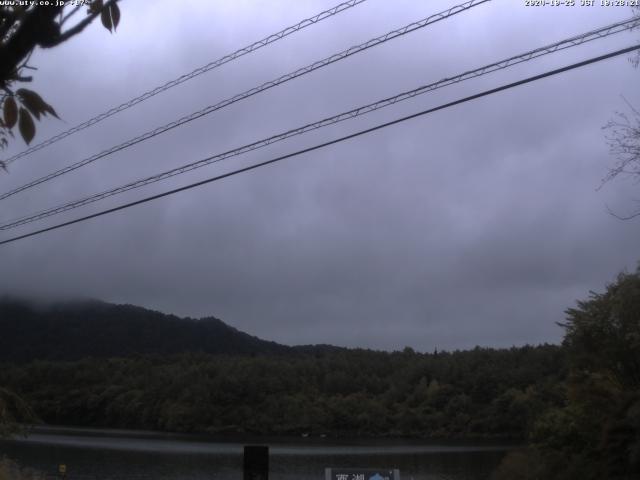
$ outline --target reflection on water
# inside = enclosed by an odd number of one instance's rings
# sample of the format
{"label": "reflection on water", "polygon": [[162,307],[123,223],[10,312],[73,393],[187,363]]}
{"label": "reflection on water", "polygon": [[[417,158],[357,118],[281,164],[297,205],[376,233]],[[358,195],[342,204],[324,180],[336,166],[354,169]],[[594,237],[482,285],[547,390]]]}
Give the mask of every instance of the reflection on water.
{"label": "reflection on water", "polygon": [[344,441],[309,439],[294,439],[270,441],[250,439],[238,440],[234,442],[206,441],[199,437],[158,435],[153,433],[63,429],[34,433],[26,439],[0,442],[0,455],[6,455],[23,465],[54,474],[59,463],[67,464],[68,480],[104,479],[141,480],[149,479],[170,480],[196,480],[205,479],[236,480],[242,478],[242,449],[244,444],[259,443],[270,445],[270,478],[274,480],[323,480],[325,467],[399,468],[402,480],[473,480],[486,479],[509,447],[492,445],[443,445],[394,441]]}

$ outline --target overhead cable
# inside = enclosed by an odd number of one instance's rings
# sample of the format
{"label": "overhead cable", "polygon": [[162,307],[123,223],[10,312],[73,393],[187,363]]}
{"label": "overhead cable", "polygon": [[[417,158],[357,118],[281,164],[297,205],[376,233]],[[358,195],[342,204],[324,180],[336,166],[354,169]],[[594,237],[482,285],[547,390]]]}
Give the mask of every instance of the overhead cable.
{"label": "overhead cable", "polygon": [[510,67],[533,59],[640,26],[640,16],[594,30],[542,47],[483,66],[479,68],[398,94],[333,116],[247,144],[243,146],[147,177],[73,201],[15,219],[0,225],[0,231],[14,228],[99,201],[110,197],[160,181],[233,157],[243,154],[304,133],[364,115],[369,113],[444,87]]}
{"label": "overhead cable", "polygon": [[156,95],[243,56],[253,52],[306,28],[360,4],[367,0],[349,0],[301,21],[282,30],[224,56],[203,66],[197,68],[190,72],[145,92],[138,96],[89,119],[67,130],[45,140],[5,160],[3,162],[7,165],[34,152],[53,144],[71,135],[96,124],[118,113],[128,109]]}
{"label": "overhead cable", "polygon": [[0,245],[6,244],[65,227],[156,200],[171,195],[217,181],[294,157],[370,133],[397,124],[470,101],[545,78],[628,53],[639,50],[639,44],[586,60],[517,81],[432,108],[387,122],[304,149],[216,176],[135,201],[62,223],[4,240],[0,241]]}
{"label": "overhead cable", "polygon": [[99,153],[79,161],[0,195],[0,201],[23,191],[78,169],[119,151],[125,149],[209,114],[264,91],[344,59],[361,52],[445,19],[491,0],[470,0],[462,4],[454,6],[446,10],[387,33],[363,43],[352,47],[306,66],[229,98],[159,127]]}

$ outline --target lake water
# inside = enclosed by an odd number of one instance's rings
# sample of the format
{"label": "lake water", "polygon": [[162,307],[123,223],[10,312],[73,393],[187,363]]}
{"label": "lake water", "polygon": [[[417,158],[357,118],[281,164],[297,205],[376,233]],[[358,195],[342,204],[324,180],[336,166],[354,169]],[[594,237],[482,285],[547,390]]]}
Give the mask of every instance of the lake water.
{"label": "lake water", "polygon": [[499,445],[440,444],[397,440],[372,441],[342,440],[311,438],[264,439],[244,438],[227,439],[112,430],[51,428],[38,430],[25,439],[0,442],[0,456],[4,455],[26,466],[48,473],[56,473],[58,464],[67,464],[67,480],[148,480],[202,480],[206,479],[237,480],[242,478],[242,459],[243,445],[252,444],[270,445],[270,480],[324,480],[324,467],[400,469],[401,480],[478,480],[487,478],[511,446]]}

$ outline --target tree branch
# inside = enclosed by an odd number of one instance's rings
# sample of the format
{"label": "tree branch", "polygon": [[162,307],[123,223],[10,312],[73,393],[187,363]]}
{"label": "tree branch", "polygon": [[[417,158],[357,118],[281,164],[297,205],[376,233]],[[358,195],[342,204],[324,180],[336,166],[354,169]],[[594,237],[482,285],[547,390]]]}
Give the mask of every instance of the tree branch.
{"label": "tree branch", "polygon": [[622,216],[617,214],[612,211],[608,205],[606,207],[609,214],[619,220],[624,220],[622,221],[630,220],[637,217],[640,217],[640,210],[630,215],[626,216]]}
{"label": "tree branch", "polygon": [[[36,6],[26,12],[20,21],[20,25],[9,35],[7,40],[4,44],[0,44],[0,84],[4,84],[12,79],[11,77],[16,74],[18,67],[29,54],[37,46],[48,48],[56,46],[62,43],[81,32],[106,9],[118,1],[116,0],[107,0],[100,10],[90,12],[88,16],[71,28],[63,33],[60,32],[61,23],[56,22],[56,17],[62,13],[64,6],[49,5],[45,6]],[[78,9],[73,9],[68,15],[62,18],[61,22],[65,21]]]}
{"label": "tree branch", "polygon": [[0,47],[0,83],[5,83],[16,70],[17,67],[37,45],[41,45],[60,32],[55,30],[57,26],[54,19],[63,7],[50,5],[45,7],[36,7],[27,13],[19,28],[10,37],[6,43]]}
{"label": "tree branch", "polygon": [[110,0],[105,2],[101,9],[88,15],[88,16],[73,27],[63,33],[60,34],[56,42],[52,44],[47,46],[47,48],[55,46],[65,41],[81,32],[99,15],[107,8],[112,4],[116,3],[119,0]]}
{"label": "tree branch", "polygon": [[61,26],[71,17],[82,7],[79,5],[72,9],[72,11],[67,14],[60,20],[60,24]]}

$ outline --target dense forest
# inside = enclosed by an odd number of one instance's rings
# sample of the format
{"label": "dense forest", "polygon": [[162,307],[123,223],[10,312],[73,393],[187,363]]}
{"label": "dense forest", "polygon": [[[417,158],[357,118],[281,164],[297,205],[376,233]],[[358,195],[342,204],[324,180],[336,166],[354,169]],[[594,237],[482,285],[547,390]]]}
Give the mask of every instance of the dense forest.
{"label": "dense forest", "polygon": [[562,401],[554,406],[550,404],[530,425],[527,432],[529,448],[509,455],[503,462],[495,478],[502,480],[533,480],[537,479],[600,480],[604,479],[635,480],[640,479],[640,265],[634,274],[623,273],[602,293],[591,292],[590,298],[567,310],[567,319],[563,326],[566,332],[562,346],[566,356],[568,375],[560,385],[563,391]]}
{"label": "dense forest", "polygon": [[323,346],[290,347],[258,339],[228,326],[216,318],[185,319],[129,305],[114,305],[97,301],[67,302],[45,305],[7,298],[0,302],[0,362],[0,385],[18,394],[44,422],[55,424],[133,428],[188,432],[246,432],[262,434],[312,434],[370,436],[470,437],[475,436],[523,438],[528,421],[561,396],[557,388],[565,375],[563,355],[559,346],[522,347],[508,350],[480,349],[464,352],[421,354],[409,349],[394,353]]}
{"label": "dense forest", "polygon": [[0,364],[0,383],[23,397],[45,422],[56,424],[152,429],[186,432],[247,432],[263,434],[319,434],[359,436],[403,435],[425,437],[493,436],[523,438],[528,423],[548,405],[559,403],[562,396],[559,386],[564,377],[562,350],[554,345],[505,350],[477,349],[467,352],[420,354],[409,349],[393,353],[358,350],[247,357],[198,354],[110,359],[89,359],[73,362],[38,361],[26,364]]}
{"label": "dense forest", "polygon": [[[407,436],[425,438],[508,438],[526,441],[528,446],[509,454],[495,473],[495,479],[640,479],[640,267],[634,274],[624,273],[602,293],[594,293],[567,311],[563,344],[499,349],[476,348],[468,351],[419,353],[409,348],[394,353],[323,346],[296,348],[273,345],[260,351],[261,340],[236,331],[235,341],[246,341],[255,347],[238,353],[207,353],[205,348],[175,354],[139,353],[110,358],[85,358],[73,360],[31,359],[26,355],[19,360],[0,362],[0,426],[16,422],[26,415],[51,424],[148,429],[179,432],[238,433],[345,436]],[[88,334],[77,321],[59,324],[76,326],[78,339]],[[129,339],[126,348],[136,348]],[[84,322],[94,328],[96,323]]]}

